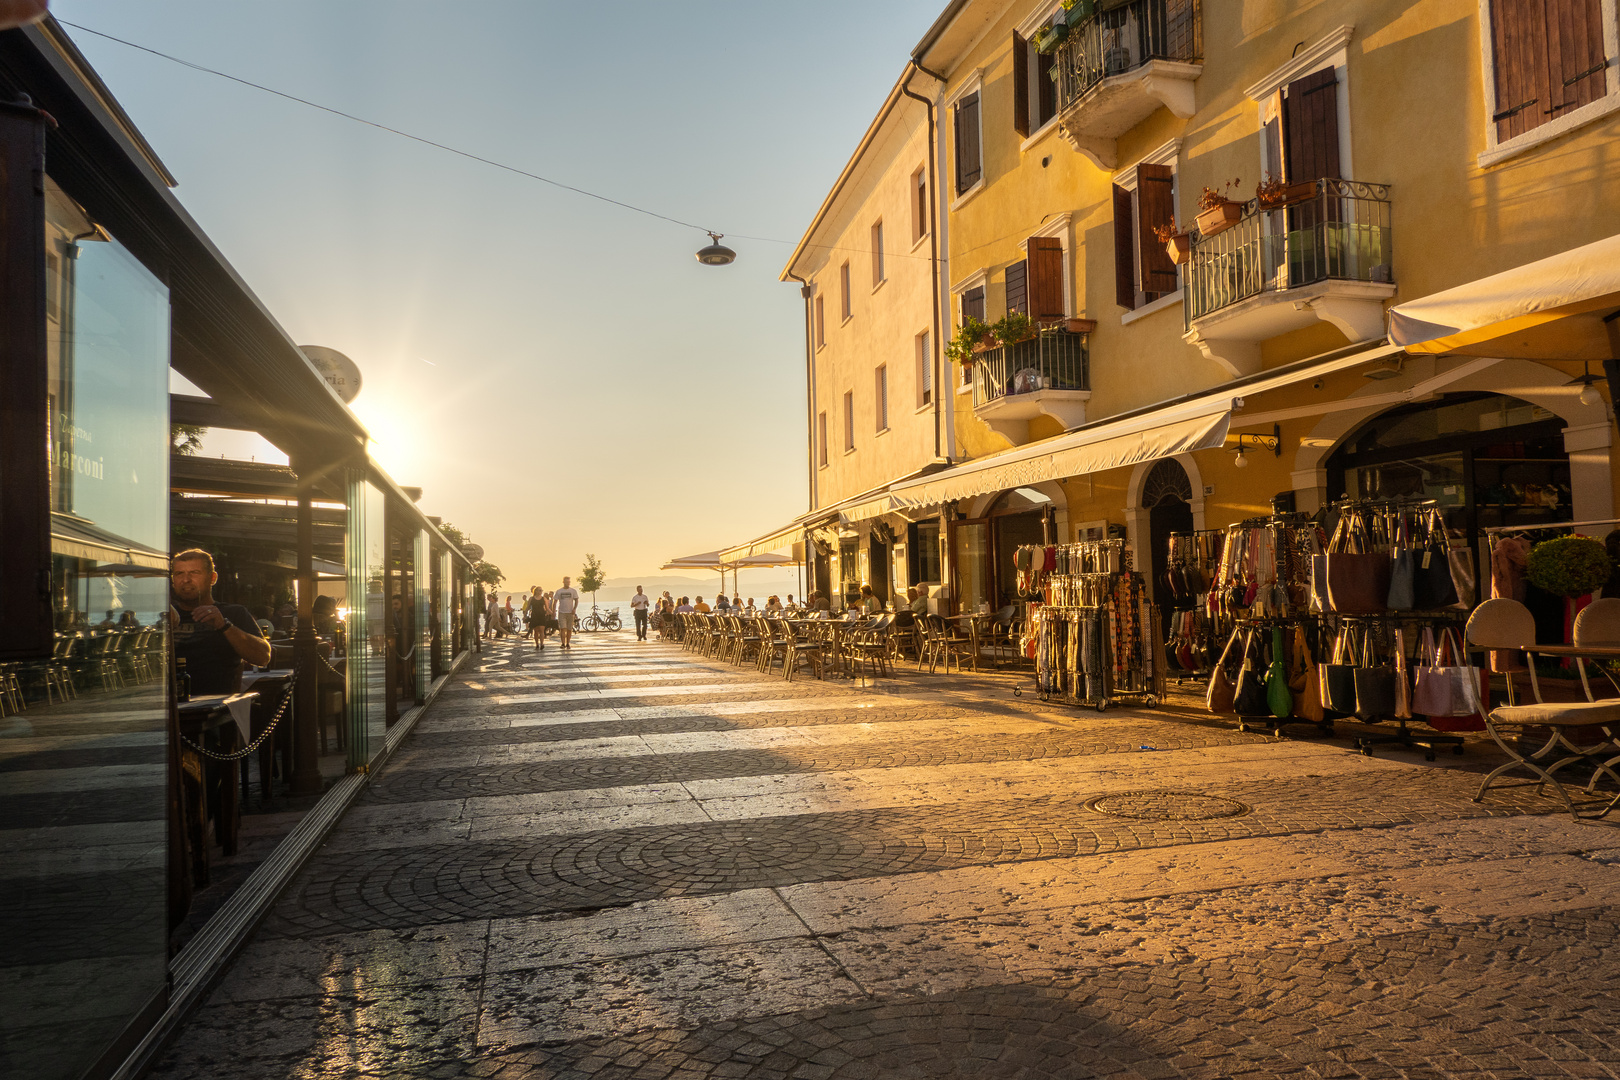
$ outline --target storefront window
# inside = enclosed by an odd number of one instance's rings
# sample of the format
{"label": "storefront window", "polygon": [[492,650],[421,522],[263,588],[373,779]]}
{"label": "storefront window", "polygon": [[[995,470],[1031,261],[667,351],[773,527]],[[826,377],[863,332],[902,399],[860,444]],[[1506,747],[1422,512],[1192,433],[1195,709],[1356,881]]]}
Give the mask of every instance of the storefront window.
{"label": "storefront window", "polygon": [[455,640],[453,632],[454,618],[454,585],[451,556],[448,551],[439,553],[438,560],[437,616],[440,643],[438,651],[442,665],[447,667],[455,652]]}
{"label": "storefront window", "polygon": [[357,473],[352,476],[348,487],[348,517],[345,541],[348,576],[349,609],[346,626],[346,704],[350,734],[350,768],[363,768],[383,749],[387,723],[387,653],[390,630],[386,592],[387,540],[384,493]]}
{"label": "storefront window", "polygon": [[79,1076],[94,1064],[138,1015],[161,1004],[166,993],[168,868],[167,634],[169,302],[167,288],[48,180],[46,214],[48,406],[51,465],[51,591],[56,632],[53,660],[15,665],[29,707],[0,719],[0,816],[7,839],[0,889],[7,939],[0,975],[0,1075],[51,1080]]}
{"label": "storefront window", "polygon": [[981,521],[960,525],[956,528],[960,611],[967,613],[977,612],[988,606],[990,579],[990,551],[988,539],[989,522]]}

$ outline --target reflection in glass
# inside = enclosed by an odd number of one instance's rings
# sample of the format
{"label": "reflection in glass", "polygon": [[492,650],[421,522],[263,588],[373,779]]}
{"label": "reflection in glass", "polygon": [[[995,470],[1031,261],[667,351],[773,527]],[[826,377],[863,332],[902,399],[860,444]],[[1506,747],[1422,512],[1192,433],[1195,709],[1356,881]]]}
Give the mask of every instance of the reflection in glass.
{"label": "reflection in glass", "polygon": [[386,698],[387,661],[390,625],[385,586],[387,546],[384,493],[357,473],[351,476],[348,488],[348,517],[345,542],[350,610],[346,627],[346,711],[351,734],[349,768],[362,769],[383,749],[387,721]]}
{"label": "reflection in glass", "polygon": [[978,522],[957,526],[958,577],[960,589],[960,610],[965,613],[979,612],[989,601],[989,561],[988,522]]}
{"label": "reflection in glass", "polygon": [[169,307],[167,289],[48,180],[45,235],[52,562],[50,587],[57,632],[52,657],[15,665],[28,707],[0,718],[0,904],[6,932],[0,952],[0,1075],[41,1080],[76,1077],[92,1066],[141,1011],[163,1001],[167,971],[167,656],[168,430]]}

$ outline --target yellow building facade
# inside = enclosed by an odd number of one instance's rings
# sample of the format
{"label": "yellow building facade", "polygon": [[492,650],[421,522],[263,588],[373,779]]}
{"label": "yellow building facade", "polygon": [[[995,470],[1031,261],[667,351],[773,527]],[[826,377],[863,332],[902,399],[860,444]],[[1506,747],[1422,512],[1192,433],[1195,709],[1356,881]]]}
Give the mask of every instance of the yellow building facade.
{"label": "yellow building facade", "polygon": [[[938,520],[945,556],[941,574],[959,607],[1000,606],[1015,544],[1124,533],[1146,571],[1172,530],[1221,527],[1286,505],[1310,513],[1343,495],[1425,494],[1443,509],[1454,544],[1480,551],[1484,531],[1495,526],[1606,520],[1614,517],[1613,421],[1602,363],[1620,356],[1609,316],[1620,302],[1602,283],[1608,239],[1620,232],[1620,69],[1614,0],[1368,0],[1330,5],[1144,0],[1072,4],[961,0],[948,6],[914,51],[911,89],[931,99],[938,253],[938,303],[947,340],[969,315],[992,324],[1013,310],[1032,317],[1044,332],[941,366],[950,406],[942,468],[907,478],[909,460],[852,473],[837,493],[890,489],[807,525],[848,533]],[[1504,299],[1534,325],[1524,333],[1448,335]],[[862,364],[895,352],[896,341],[870,337]]]}

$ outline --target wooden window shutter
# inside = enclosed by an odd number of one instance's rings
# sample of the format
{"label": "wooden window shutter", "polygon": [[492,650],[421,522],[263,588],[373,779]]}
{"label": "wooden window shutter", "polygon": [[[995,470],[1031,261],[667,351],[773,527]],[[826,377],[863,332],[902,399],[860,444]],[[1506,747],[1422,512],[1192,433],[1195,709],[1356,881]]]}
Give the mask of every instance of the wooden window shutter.
{"label": "wooden window shutter", "polygon": [[1496,107],[1497,139],[1502,142],[1520,135],[1603,96],[1607,89],[1606,59],[1602,39],[1602,0],[1492,0],[1491,9]]}
{"label": "wooden window shutter", "polygon": [[1546,22],[1549,47],[1549,78],[1554,100],[1543,115],[1545,121],[1557,119],[1572,110],[1596,100],[1606,94],[1607,66],[1603,40],[1601,0],[1546,0]]}
{"label": "wooden window shutter", "polygon": [[1116,302],[1129,310],[1136,307],[1136,282],[1134,268],[1133,194],[1118,185],[1113,185],[1114,230],[1116,275]]}
{"label": "wooden window shutter", "polygon": [[1287,88],[1283,111],[1286,177],[1291,182],[1340,177],[1339,140],[1337,97],[1337,75],[1335,69],[1329,68],[1290,83]]}
{"label": "wooden window shutter", "polygon": [[0,568],[0,659],[17,660],[49,658],[52,651],[50,515],[49,387],[46,330],[45,183],[45,128],[43,114],[15,106],[0,112],[0,263],[6,270],[0,277],[0,404],[4,422],[0,424]]}
{"label": "wooden window shutter", "polygon": [[985,317],[985,290],[983,286],[979,286],[962,293],[961,308],[963,323],[970,317],[983,321]]}
{"label": "wooden window shutter", "polygon": [[963,194],[977,183],[982,178],[982,164],[980,158],[980,100],[978,92],[967,95],[957,104],[955,118],[956,134],[957,194]]}
{"label": "wooden window shutter", "polygon": [[1062,241],[1055,237],[1030,237],[1027,247],[1029,315],[1039,321],[1065,318],[1067,314],[1064,292],[1064,273]]}
{"label": "wooden window shutter", "polygon": [[1176,268],[1164,243],[1158,240],[1155,230],[1159,225],[1170,225],[1174,223],[1173,170],[1169,165],[1142,164],[1137,167],[1138,234],[1140,253],[1140,288],[1147,293],[1161,294],[1175,291],[1178,281]]}
{"label": "wooden window shutter", "polygon": [[1006,270],[1006,307],[1008,312],[1029,313],[1028,294],[1028,264],[1026,260],[1009,265]]}
{"label": "wooden window shutter", "polygon": [[1013,122],[1014,130],[1022,137],[1027,138],[1031,130],[1030,111],[1028,48],[1026,40],[1015,31],[1012,35],[1012,50],[1014,115]]}

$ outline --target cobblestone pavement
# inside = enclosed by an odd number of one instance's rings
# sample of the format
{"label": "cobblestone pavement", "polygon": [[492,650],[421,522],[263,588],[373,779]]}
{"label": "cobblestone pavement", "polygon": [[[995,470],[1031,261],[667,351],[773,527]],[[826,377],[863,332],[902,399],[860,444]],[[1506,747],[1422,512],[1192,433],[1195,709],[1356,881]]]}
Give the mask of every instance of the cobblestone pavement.
{"label": "cobblestone pavement", "polygon": [[1346,739],[1276,740],[1182,709],[1075,712],[1010,693],[1015,677],[899,674],[876,684],[769,677],[621,634],[580,636],[571,655],[496,644],[439,700],[294,883],[159,1065],[160,1077],[830,1078],[835,1077],[1620,1077],[1620,827],[1559,814],[1553,797],[1524,785],[1471,801],[1482,771],[1498,761],[1481,741],[1430,765],[1419,751],[1356,755]]}

